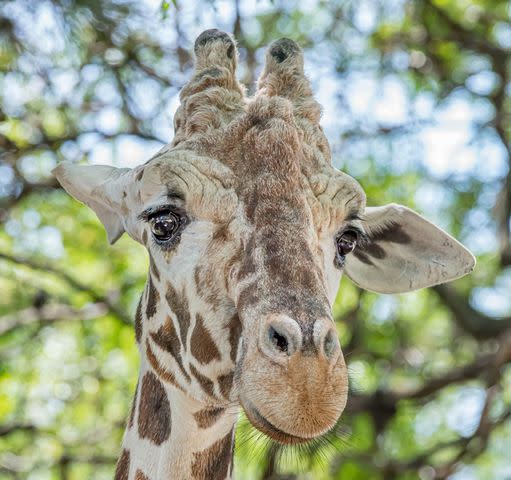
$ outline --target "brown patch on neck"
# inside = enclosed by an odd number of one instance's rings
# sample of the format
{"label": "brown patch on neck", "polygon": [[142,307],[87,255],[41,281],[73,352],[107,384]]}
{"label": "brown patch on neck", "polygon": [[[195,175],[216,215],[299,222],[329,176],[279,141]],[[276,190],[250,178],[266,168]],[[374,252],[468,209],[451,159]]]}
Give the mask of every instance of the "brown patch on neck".
{"label": "brown patch on neck", "polygon": [[147,372],[143,378],[141,386],[138,421],[138,431],[141,438],[147,438],[157,445],[160,445],[169,438],[171,430],[171,413],[169,401],[165,390],[160,380],[151,372]]}
{"label": "brown patch on neck", "polygon": [[190,377],[184,368],[180,352],[181,348],[181,344],[171,318],[167,315],[164,325],[159,328],[157,332],[152,332],[150,335],[154,342],[161,348],[172,355],[176,362],[182,374],[189,383]]}
{"label": "brown patch on neck", "polygon": [[136,472],[135,479],[136,480],[149,480],[149,476],[148,478],[142,471],[138,469]]}
{"label": "brown patch on neck", "polygon": [[128,425],[129,428],[131,429],[133,426],[134,419],[137,401],[138,389],[138,381],[136,386],[135,393],[131,408],[129,420]]}
{"label": "brown patch on neck", "polygon": [[233,431],[230,431],[226,436],[220,439],[208,448],[200,452],[193,453],[194,458],[192,466],[192,474],[194,479],[199,480],[224,480],[227,476],[233,454]]}
{"label": "brown patch on neck", "polygon": [[223,414],[225,412],[225,408],[219,407],[214,408],[207,408],[194,413],[194,417],[196,421],[199,428],[204,429],[211,427]]}
{"label": "brown patch on neck", "polygon": [[146,351],[147,357],[150,363],[153,368],[163,380],[174,386],[180,390],[183,391],[182,387],[178,384],[173,373],[169,371],[162,367],[158,361],[156,356],[153,351],[151,347],[148,338],[146,341]]}
{"label": "brown patch on neck", "polygon": [[181,342],[184,351],[186,351],[187,346],[186,342],[187,334],[190,324],[190,318],[188,302],[186,297],[183,292],[181,296],[179,296],[173,286],[169,282],[167,286],[166,299],[170,308],[176,316],[179,325]]}
{"label": "brown patch on neck", "polygon": [[160,296],[158,291],[155,287],[151,275],[149,275],[148,286],[148,296],[146,308],[146,314],[148,318],[153,317],[157,310],[157,304],[160,300]]}
{"label": "brown patch on neck", "polygon": [[135,316],[135,331],[136,341],[140,344],[142,333],[143,328],[142,323],[143,319],[142,318],[142,297],[141,297],[138,303],[138,304]]}
{"label": "brown patch on neck", "polygon": [[214,394],[214,384],[211,380],[200,373],[193,365],[194,364],[190,364],[190,369],[192,374],[196,379],[200,385],[203,390],[210,396],[214,398],[217,398]]}
{"label": "brown patch on neck", "polygon": [[224,375],[218,377],[218,383],[222,394],[226,399],[230,399],[230,395],[232,387],[234,374],[234,370],[228,374]]}
{"label": "brown patch on neck", "polygon": [[214,360],[221,360],[221,355],[208,330],[205,326],[201,314],[196,314],[196,323],[192,333],[190,346],[192,355],[202,364],[208,364]]}
{"label": "brown patch on neck", "polygon": [[237,355],[238,347],[240,342],[240,338],[242,327],[241,322],[238,315],[236,314],[231,317],[228,325],[229,335],[230,353],[230,357],[233,363],[235,363]]}
{"label": "brown patch on neck", "polygon": [[122,453],[117,463],[115,473],[114,480],[128,480],[129,476],[130,462],[130,455],[129,450],[123,449]]}

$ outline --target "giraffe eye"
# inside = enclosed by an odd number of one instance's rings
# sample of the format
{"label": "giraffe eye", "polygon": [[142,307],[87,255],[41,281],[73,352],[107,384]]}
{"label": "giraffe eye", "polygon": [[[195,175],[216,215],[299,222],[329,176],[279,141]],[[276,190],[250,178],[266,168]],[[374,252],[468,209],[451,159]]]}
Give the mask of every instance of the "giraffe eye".
{"label": "giraffe eye", "polygon": [[179,232],[183,223],[181,217],[177,214],[171,211],[165,211],[161,212],[158,212],[149,218],[150,226],[152,234],[156,241],[160,243],[164,243],[173,239]]}
{"label": "giraffe eye", "polygon": [[358,243],[363,243],[365,237],[360,232],[354,229],[349,229],[341,232],[337,235],[335,239],[336,249],[336,254],[334,262],[335,266],[342,269],[345,264],[346,255],[352,252],[356,247]]}
{"label": "giraffe eye", "polygon": [[337,237],[336,241],[337,247],[337,253],[342,257],[344,257],[355,249],[357,243],[358,237],[358,233],[353,230],[347,230]]}

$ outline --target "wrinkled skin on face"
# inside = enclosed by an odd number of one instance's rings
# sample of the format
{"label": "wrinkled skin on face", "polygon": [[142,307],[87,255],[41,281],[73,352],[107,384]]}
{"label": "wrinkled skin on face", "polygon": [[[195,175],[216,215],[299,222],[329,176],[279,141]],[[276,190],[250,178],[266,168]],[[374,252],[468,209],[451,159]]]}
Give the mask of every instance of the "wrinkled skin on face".
{"label": "wrinkled skin on face", "polygon": [[[181,106],[175,117],[175,140],[145,164],[132,170],[108,167],[61,165],[55,173],[69,193],[93,208],[106,227],[110,241],[115,241],[124,231],[147,248],[151,259],[150,278],[140,308],[137,341],[158,375],[197,400],[214,405],[239,402],[255,427],[282,443],[299,443],[321,435],[333,426],[345,407],[348,390],[348,374],[330,310],[343,272],[362,287],[384,293],[404,292],[448,281],[470,272],[475,264],[472,255],[453,238],[404,206],[393,205],[367,209],[364,191],[354,179],[332,167],[329,146],[319,124],[320,111],[303,71],[303,56],[298,46],[287,38],[271,45],[255,98],[247,99],[235,76],[237,52],[231,37],[221,32],[207,30],[196,40],[196,72],[181,94]],[[180,332],[173,331],[168,319],[176,317]]]}

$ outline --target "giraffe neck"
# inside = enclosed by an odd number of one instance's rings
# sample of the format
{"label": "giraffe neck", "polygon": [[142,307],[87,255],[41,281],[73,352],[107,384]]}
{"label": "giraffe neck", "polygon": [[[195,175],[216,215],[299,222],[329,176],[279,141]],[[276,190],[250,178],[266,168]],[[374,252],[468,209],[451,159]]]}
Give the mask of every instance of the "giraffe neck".
{"label": "giraffe neck", "polygon": [[136,392],[123,441],[121,454],[117,466],[115,480],[161,480],[187,478],[201,480],[222,480],[231,478],[234,442],[234,430],[237,418],[237,408],[208,406],[193,399],[173,386],[161,382],[153,371],[148,361],[143,357]]}
{"label": "giraffe neck", "polygon": [[[189,299],[198,292],[179,288],[162,278],[155,263],[151,257],[147,284],[138,306],[135,322],[135,333],[141,356],[139,378],[117,466],[115,480],[136,480],[201,479],[225,480],[231,478],[235,427],[239,406],[231,399],[234,362],[238,345],[238,336],[228,334],[237,332],[240,324],[238,318],[222,321],[207,317],[218,328],[212,333],[205,326],[205,319],[195,311]],[[216,315],[211,312],[203,315]]]}

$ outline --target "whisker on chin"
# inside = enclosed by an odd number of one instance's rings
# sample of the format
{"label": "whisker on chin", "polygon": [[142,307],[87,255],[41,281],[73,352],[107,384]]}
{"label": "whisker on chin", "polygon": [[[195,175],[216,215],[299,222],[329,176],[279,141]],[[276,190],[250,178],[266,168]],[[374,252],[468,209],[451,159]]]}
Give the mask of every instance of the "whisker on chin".
{"label": "whisker on chin", "polygon": [[341,452],[355,449],[355,445],[350,439],[350,432],[347,426],[339,420],[334,427],[324,434],[305,443],[288,445],[279,443],[257,429],[243,416],[240,420],[236,445],[237,451],[244,450],[248,465],[264,465],[268,468],[267,462],[271,460],[274,464],[277,471],[282,470],[304,473],[314,468],[327,469],[333,456]]}

